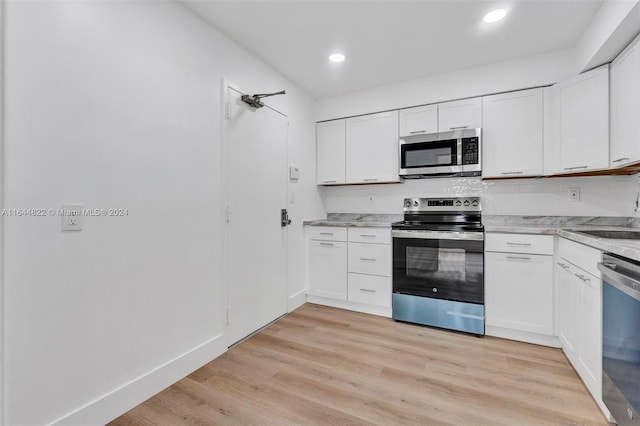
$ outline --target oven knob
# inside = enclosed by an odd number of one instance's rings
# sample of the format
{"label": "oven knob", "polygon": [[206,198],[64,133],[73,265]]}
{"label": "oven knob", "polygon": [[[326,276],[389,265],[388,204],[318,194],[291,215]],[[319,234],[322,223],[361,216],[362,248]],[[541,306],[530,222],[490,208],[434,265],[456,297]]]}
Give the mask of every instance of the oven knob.
{"label": "oven knob", "polygon": [[469,206],[470,204],[469,200],[465,200],[464,202],[464,206]]}
{"label": "oven knob", "polygon": [[432,290],[435,294],[438,290],[438,289],[434,287]]}
{"label": "oven knob", "polygon": [[460,200],[457,200],[455,203],[456,206],[459,207],[463,204],[462,203]]}
{"label": "oven knob", "polygon": [[472,202],[472,206],[478,206],[479,202],[478,204],[478,200],[473,200]]}
{"label": "oven knob", "polygon": [[408,208],[412,206],[412,201],[410,200],[406,200],[405,202],[405,206],[408,207]]}
{"label": "oven knob", "polygon": [[413,206],[416,207],[420,206],[419,205],[419,202],[416,200],[413,201]]}

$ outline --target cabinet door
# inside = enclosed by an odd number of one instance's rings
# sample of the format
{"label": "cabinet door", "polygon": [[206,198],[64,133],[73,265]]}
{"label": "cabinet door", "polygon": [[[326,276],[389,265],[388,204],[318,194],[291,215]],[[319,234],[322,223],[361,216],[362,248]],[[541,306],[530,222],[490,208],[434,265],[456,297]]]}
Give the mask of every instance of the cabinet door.
{"label": "cabinet door", "polygon": [[485,289],[486,321],[487,325],[549,335],[553,335],[553,256],[539,255],[487,252],[485,256]]}
{"label": "cabinet door", "polygon": [[563,349],[570,361],[575,365],[578,354],[578,342],[579,338],[578,333],[579,329],[578,318],[579,314],[580,292],[579,282],[573,274],[573,268],[565,261],[561,258],[557,263],[556,274],[559,291],[559,336],[561,343]]}
{"label": "cabinet door", "polygon": [[326,297],[341,300],[346,300],[347,296],[347,242],[309,240],[309,263],[308,268],[310,293],[317,296]]}
{"label": "cabinet door", "polygon": [[611,65],[611,168],[619,167],[640,161],[640,128],[639,124],[640,117],[640,38],[638,38],[617,57]]}
{"label": "cabinet door", "polygon": [[346,135],[345,126],[345,119],[317,124],[316,146],[317,152],[317,185],[328,185],[345,183],[345,139]]}
{"label": "cabinet door", "polygon": [[474,98],[455,101],[438,104],[438,131],[442,132],[445,131],[463,128],[478,128],[482,127],[482,97]]}
{"label": "cabinet door", "polygon": [[399,182],[398,165],[398,111],[393,111],[346,119],[346,179],[348,183]]}
{"label": "cabinet door", "polygon": [[584,73],[570,80],[557,84],[560,116],[560,163],[561,173],[573,173],[609,168],[609,74],[608,65],[600,68]]}
{"label": "cabinet door", "polygon": [[438,108],[436,104],[419,107],[404,109],[399,111],[399,137],[438,132]]}
{"label": "cabinet door", "polygon": [[597,401],[601,399],[602,355],[602,314],[601,308],[602,298],[601,293],[602,281],[599,279],[583,271],[576,273],[576,284],[580,286],[580,313],[578,322],[580,334],[580,343],[578,357],[580,365],[579,372],[583,380]]}
{"label": "cabinet door", "polygon": [[534,89],[503,94],[483,97],[483,177],[513,177],[538,176],[542,174],[543,148],[543,104],[542,89]]}

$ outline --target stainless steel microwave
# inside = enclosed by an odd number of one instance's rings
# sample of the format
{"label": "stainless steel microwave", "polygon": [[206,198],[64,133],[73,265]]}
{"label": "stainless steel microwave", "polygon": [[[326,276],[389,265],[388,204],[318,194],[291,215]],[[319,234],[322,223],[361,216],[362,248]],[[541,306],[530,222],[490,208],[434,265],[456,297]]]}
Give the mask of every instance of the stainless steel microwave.
{"label": "stainless steel microwave", "polygon": [[481,176],[481,158],[482,154],[481,141],[481,128],[474,129],[460,129],[437,133],[416,135],[399,138],[399,156],[400,160],[399,175],[404,179],[434,176]]}

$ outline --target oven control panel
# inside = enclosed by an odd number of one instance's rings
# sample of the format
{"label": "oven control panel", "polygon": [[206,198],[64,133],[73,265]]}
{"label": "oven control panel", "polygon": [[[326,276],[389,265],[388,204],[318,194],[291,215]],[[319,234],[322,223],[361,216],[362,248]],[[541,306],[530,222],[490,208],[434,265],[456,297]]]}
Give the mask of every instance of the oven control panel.
{"label": "oven control panel", "polygon": [[481,211],[481,206],[480,197],[455,197],[451,198],[406,198],[404,201],[404,212],[427,212],[450,211]]}

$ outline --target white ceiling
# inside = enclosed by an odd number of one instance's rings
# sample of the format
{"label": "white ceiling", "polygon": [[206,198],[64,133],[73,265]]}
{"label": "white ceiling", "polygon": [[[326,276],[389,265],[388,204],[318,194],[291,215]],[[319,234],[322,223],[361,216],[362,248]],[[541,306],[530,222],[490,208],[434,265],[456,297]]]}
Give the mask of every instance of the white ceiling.
{"label": "white ceiling", "polygon": [[[317,98],[321,98],[445,72],[574,47],[603,0],[521,0],[501,1],[473,0],[301,1],[223,1],[183,0],[186,5],[224,33]],[[509,10],[507,17],[496,24],[482,23],[483,14],[501,6]],[[328,55],[335,51],[345,52],[347,59],[342,65],[328,63]]]}

